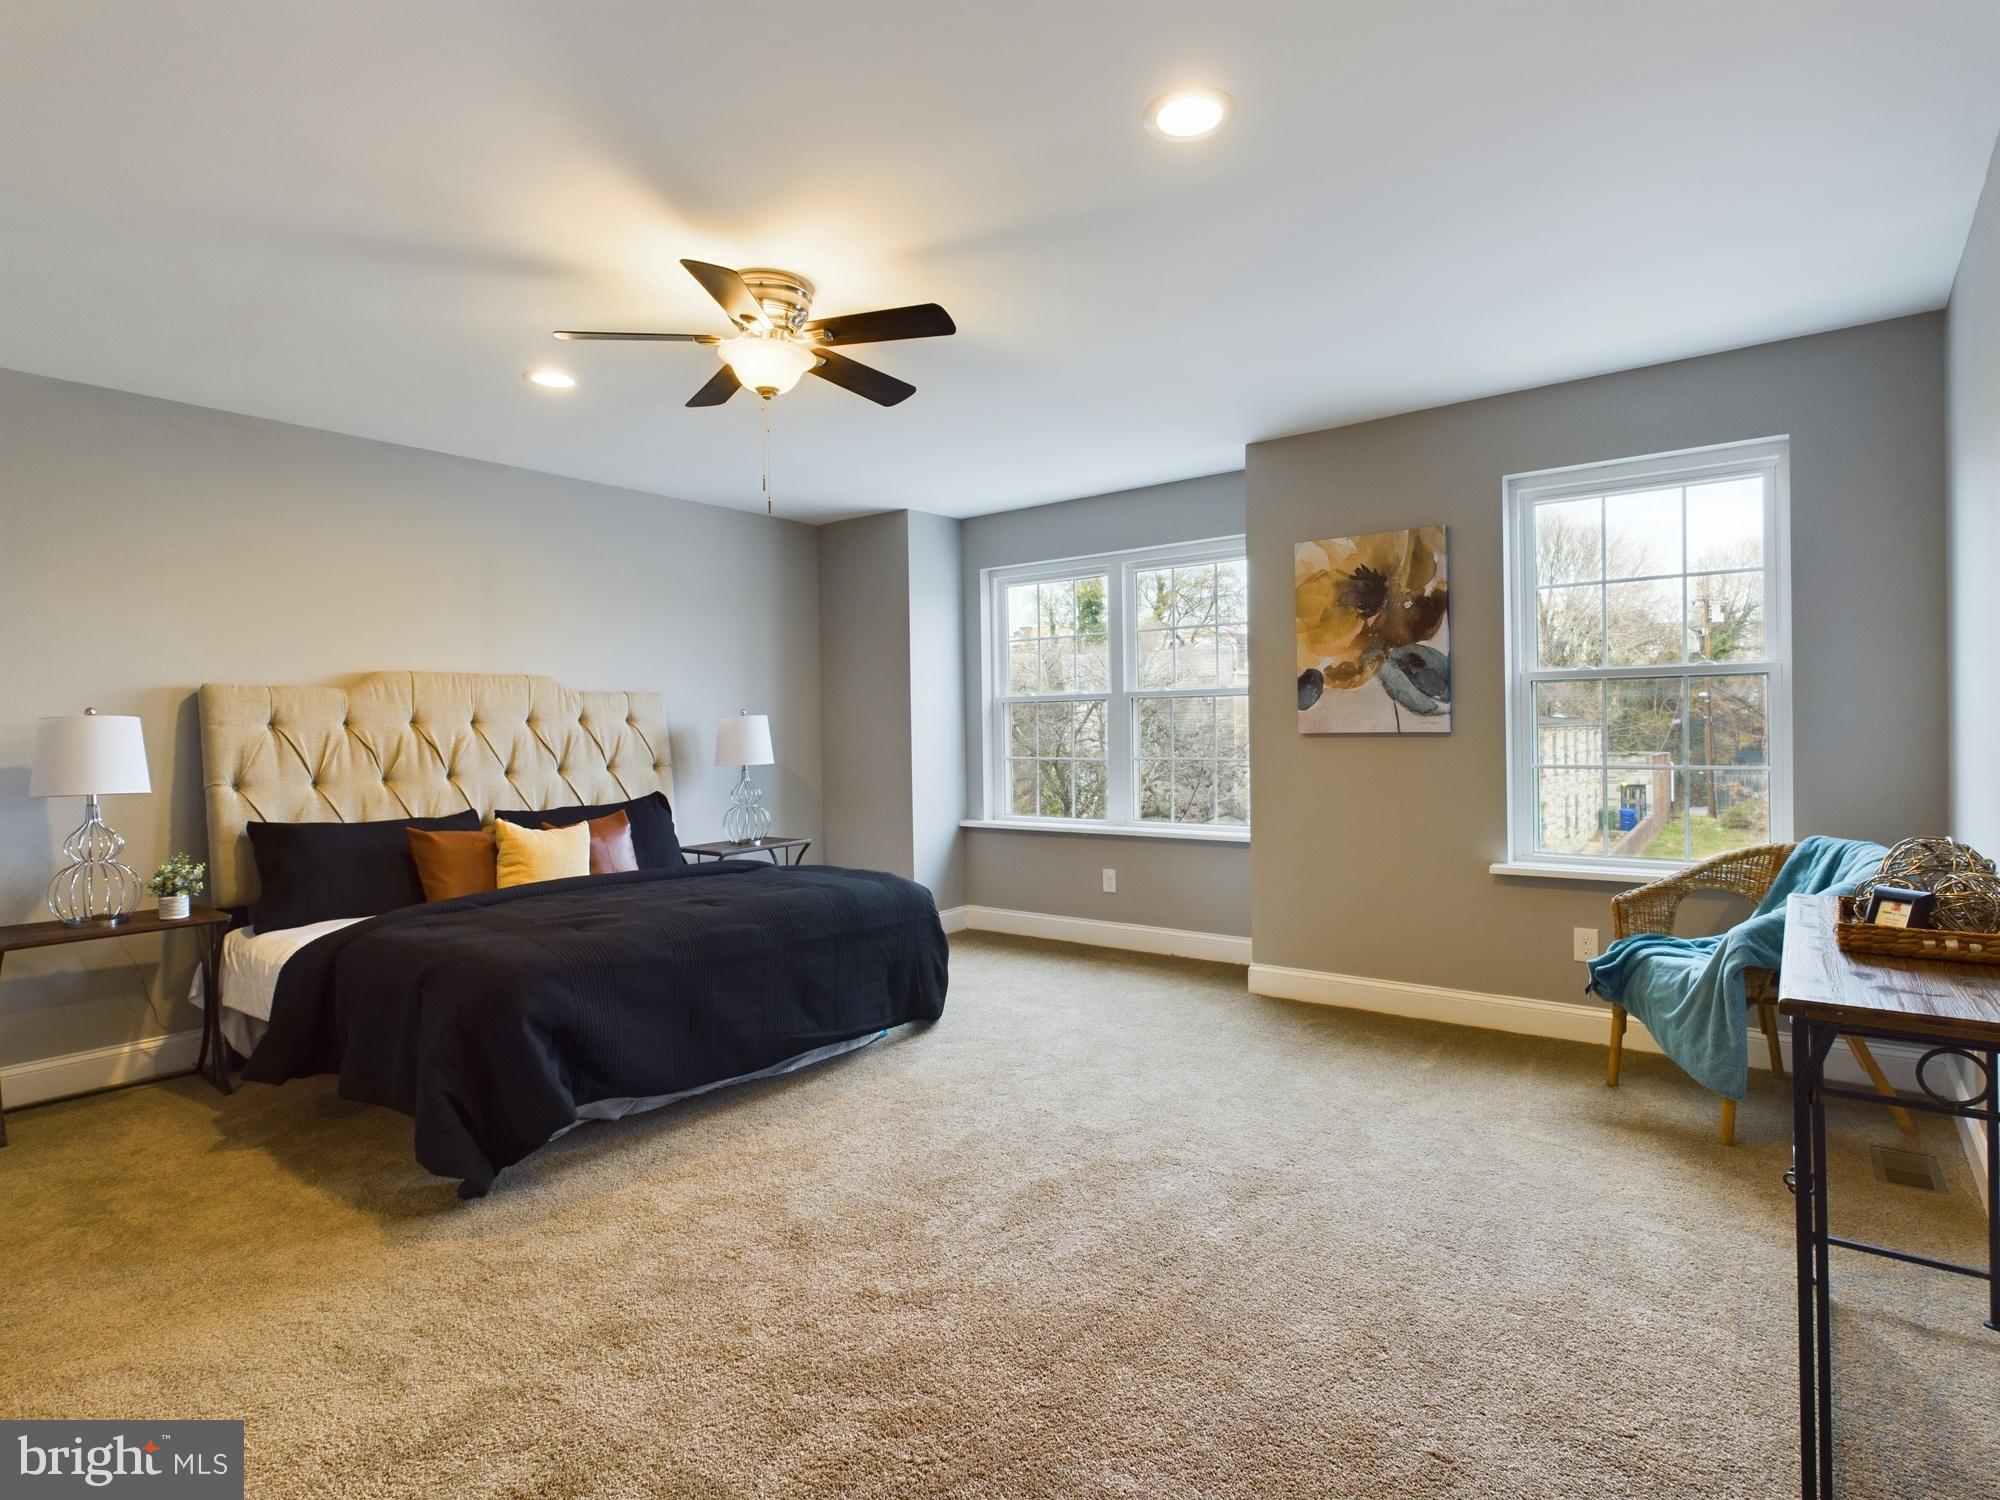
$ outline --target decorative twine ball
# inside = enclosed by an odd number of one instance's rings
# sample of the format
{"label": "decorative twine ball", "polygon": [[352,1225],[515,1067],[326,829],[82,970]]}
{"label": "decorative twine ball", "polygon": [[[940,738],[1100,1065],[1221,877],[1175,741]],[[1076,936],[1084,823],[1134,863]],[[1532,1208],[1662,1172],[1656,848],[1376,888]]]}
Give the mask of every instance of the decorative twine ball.
{"label": "decorative twine ball", "polygon": [[1957,871],[1942,876],[1931,889],[1934,897],[1933,920],[1938,927],[1968,932],[1991,933],[2000,932],[2000,876],[1982,872]]}
{"label": "decorative twine ball", "polygon": [[1876,878],[1884,880],[1896,877],[1917,888],[1930,889],[1930,881],[1955,872],[1995,874],[1995,864],[1975,850],[1948,837],[1909,838],[1894,846],[1885,857]]}
{"label": "decorative twine ball", "polygon": [[1996,878],[1996,865],[1976,850],[1947,836],[1905,839],[1889,850],[1876,874],[1856,887],[1855,898],[1864,903],[1878,885],[1927,890],[1937,897],[1934,920],[1938,926],[1968,931],[2000,931],[2000,878]]}

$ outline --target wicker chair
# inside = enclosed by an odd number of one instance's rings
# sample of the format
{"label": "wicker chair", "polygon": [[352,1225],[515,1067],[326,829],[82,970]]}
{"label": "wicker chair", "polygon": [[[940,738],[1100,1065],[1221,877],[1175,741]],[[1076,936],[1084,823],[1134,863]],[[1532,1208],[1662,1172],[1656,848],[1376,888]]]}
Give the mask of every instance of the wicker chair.
{"label": "wicker chair", "polygon": [[[1639,933],[1672,933],[1680,902],[1693,892],[1715,892],[1742,897],[1754,907],[1769,890],[1794,846],[1790,844],[1766,844],[1718,855],[1665,878],[1613,897],[1613,940]],[[1766,1042],[1771,1073],[1784,1077],[1776,1003],[1779,997],[1776,973],[1753,967],[1743,972],[1748,1007],[1756,1012]],[[1615,1087],[1619,1080],[1627,1012],[1623,1006],[1612,1004],[1606,1085]],[[1845,1039],[1878,1092],[1893,1097],[1894,1091],[1863,1039],[1849,1035]],[[1726,1146],[1734,1144],[1736,1100],[1721,1100],[1720,1141]],[[1891,1110],[1903,1132],[1914,1134],[1916,1128],[1907,1110]]]}

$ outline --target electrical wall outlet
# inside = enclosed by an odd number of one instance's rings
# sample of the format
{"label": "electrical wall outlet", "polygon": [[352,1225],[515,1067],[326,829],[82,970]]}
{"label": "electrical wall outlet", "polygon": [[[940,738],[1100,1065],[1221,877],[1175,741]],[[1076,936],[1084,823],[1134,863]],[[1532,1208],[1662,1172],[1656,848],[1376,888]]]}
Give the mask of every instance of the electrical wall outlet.
{"label": "electrical wall outlet", "polygon": [[1102,873],[1102,890],[1107,893],[1115,893],[1117,889],[1116,870],[1112,868],[1103,868]]}
{"label": "electrical wall outlet", "polygon": [[1572,958],[1578,962],[1586,962],[1597,957],[1599,953],[1599,934],[1597,929],[1578,927],[1573,929],[1573,945]]}

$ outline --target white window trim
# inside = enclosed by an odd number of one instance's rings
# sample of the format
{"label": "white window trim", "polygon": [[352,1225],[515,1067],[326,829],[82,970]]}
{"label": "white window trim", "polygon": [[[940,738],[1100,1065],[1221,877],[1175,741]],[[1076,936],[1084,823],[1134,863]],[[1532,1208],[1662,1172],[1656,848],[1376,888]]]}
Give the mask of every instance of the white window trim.
{"label": "white window trim", "polygon": [[1764,614],[1767,658],[1759,663],[1677,664],[1607,669],[1619,677],[1733,675],[1750,668],[1770,674],[1767,693],[1770,841],[1787,842],[1794,837],[1790,617],[1789,437],[1783,435],[1624,460],[1508,475],[1502,481],[1509,856],[1489,867],[1493,874],[1625,881],[1663,876],[1688,866],[1689,861],[1635,861],[1607,856],[1557,854],[1535,850],[1536,807],[1532,764],[1534,752],[1534,686],[1538,681],[1602,677],[1606,670],[1551,670],[1532,667],[1535,637],[1534,539],[1529,514],[1537,502],[1591,494],[1640,480],[1666,485],[1692,483],[1726,472],[1760,469],[1766,473],[1766,553]]}
{"label": "white window trim", "polygon": [[1080,835],[1121,839],[1126,838],[1196,843],[1249,844],[1251,836],[1248,826],[1177,824],[1153,822],[1122,824],[1096,820],[1021,817],[1012,815],[1002,818],[970,818],[961,820],[959,826],[965,829],[1037,834]]}
{"label": "white window trim", "polygon": [[[1246,559],[1245,536],[1237,535],[985,569],[981,573],[982,808],[962,826],[1027,831],[1172,838],[1219,842],[1244,842],[1250,838],[1250,826],[1166,823],[1138,818],[1133,762],[1136,704],[1141,698],[1248,696],[1248,688],[1139,689],[1136,684],[1136,665],[1131,659],[1137,624],[1127,606],[1136,573],[1149,568]],[[1107,693],[1034,695],[1043,702],[1110,700],[1106,720],[1106,807],[1113,815],[1103,819],[1058,819],[1016,816],[1008,811],[1006,724],[1007,636],[1004,626],[1004,593],[1009,586],[1068,578],[1098,572],[1106,577],[1106,611],[1114,626],[1107,634]]]}

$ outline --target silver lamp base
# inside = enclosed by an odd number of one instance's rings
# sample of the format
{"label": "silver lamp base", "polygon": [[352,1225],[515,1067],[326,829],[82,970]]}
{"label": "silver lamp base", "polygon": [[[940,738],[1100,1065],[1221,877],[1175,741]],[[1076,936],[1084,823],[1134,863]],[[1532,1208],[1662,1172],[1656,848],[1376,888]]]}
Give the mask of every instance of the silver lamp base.
{"label": "silver lamp base", "polygon": [[772,816],[762,803],[760,790],[750,781],[749,770],[745,767],[733,792],[723,819],[724,838],[736,843],[748,843],[762,840],[770,830]]}
{"label": "silver lamp base", "polygon": [[70,862],[59,870],[49,885],[47,903],[51,913],[66,925],[77,926],[93,921],[119,922],[137,908],[142,886],[134,871],[116,859],[125,841],[103,822],[97,797],[88,797],[84,822],[64,843],[63,852]]}

